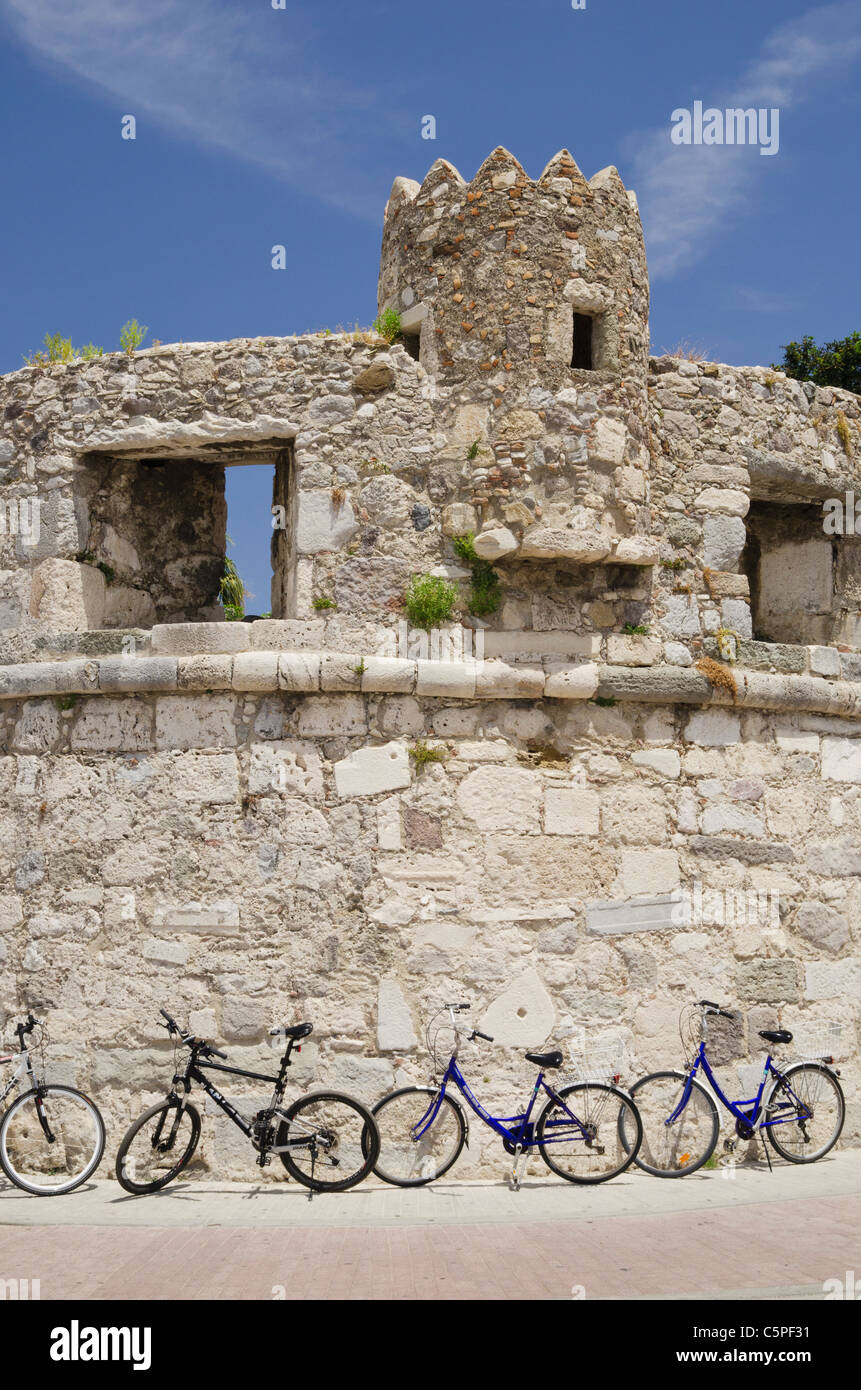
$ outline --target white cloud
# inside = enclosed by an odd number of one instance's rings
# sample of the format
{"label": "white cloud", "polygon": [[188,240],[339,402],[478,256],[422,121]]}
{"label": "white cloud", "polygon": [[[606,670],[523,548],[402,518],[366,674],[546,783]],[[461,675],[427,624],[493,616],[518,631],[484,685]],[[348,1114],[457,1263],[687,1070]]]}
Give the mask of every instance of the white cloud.
{"label": "white cloud", "polygon": [[145,134],[145,117],[170,130],[260,165],[330,203],[375,220],[380,216],[379,193],[354,155],[364,121],[386,122],[387,114],[377,108],[374,93],[350,88],[322,68],[310,40],[303,40],[289,11],[274,11],[268,3],[238,4],[233,0],[51,0],[0,0],[0,11],[23,42],[37,54],[100,89],[138,120],[138,140]]}
{"label": "white cloud", "polygon": [[[663,130],[646,132],[632,140],[633,185],[638,193],[645,230],[650,272],[654,278],[668,277],[701,259],[723,227],[747,203],[758,184],[772,173],[773,159],[763,159],[755,148],[723,146],[676,146],[670,143],[670,112]],[[696,95],[709,107],[778,107],[783,113],[813,95],[813,85],[840,76],[861,57],[861,0],[846,0],[812,9],[774,31],[766,41],[759,56],[722,93],[713,91]],[[684,97],[673,105],[691,105]]]}

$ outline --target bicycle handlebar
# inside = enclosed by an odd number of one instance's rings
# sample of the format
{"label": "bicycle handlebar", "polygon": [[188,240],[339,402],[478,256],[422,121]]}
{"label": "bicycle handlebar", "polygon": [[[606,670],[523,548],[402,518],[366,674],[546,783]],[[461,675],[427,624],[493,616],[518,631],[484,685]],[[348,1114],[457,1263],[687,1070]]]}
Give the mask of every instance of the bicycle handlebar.
{"label": "bicycle handlebar", "polygon": [[476,1029],[471,1032],[470,1036],[470,1040],[481,1039],[490,1042],[494,1041],[493,1037],[482,1032]]}
{"label": "bicycle handlebar", "polygon": [[703,1008],[717,1015],[733,1020],[735,1016],[732,1012],[724,1009],[720,1006],[712,1001],[702,1000],[698,1002],[698,1007]]}
{"label": "bicycle handlebar", "polygon": [[166,1025],[170,1034],[178,1034],[182,1043],[194,1051],[202,1052],[205,1056],[214,1056],[227,1060],[227,1054],[209,1044],[203,1039],[182,1031],[177,1023],[162,1007],[159,1012],[166,1021]]}

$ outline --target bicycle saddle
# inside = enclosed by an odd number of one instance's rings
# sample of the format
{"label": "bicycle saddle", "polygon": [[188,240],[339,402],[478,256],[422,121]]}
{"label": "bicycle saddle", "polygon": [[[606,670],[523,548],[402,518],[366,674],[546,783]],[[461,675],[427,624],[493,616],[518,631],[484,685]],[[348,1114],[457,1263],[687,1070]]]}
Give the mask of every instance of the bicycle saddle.
{"label": "bicycle saddle", "polygon": [[793,1038],[792,1031],[782,1030],[761,1030],[758,1035],[764,1039],[776,1044],[787,1044],[791,1042]]}
{"label": "bicycle saddle", "polygon": [[555,1069],[561,1067],[563,1063],[563,1055],[561,1051],[552,1051],[545,1053],[526,1053],[526,1059],[543,1069]]}
{"label": "bicycle saddle", "polygon": [[305,1022],[290,1026],[284,1026],[282,1031],[285,1037],[296,1039],[302,1038],[310,1034],[313,1030],[313,1024],[309,1022]]}

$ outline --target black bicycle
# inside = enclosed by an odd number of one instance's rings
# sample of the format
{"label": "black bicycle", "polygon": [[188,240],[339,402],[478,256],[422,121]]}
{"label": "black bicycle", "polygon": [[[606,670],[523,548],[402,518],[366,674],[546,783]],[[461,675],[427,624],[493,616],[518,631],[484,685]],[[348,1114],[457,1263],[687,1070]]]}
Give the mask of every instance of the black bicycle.
{"label": "black bicycle", "polygon": [[[164,1009],[160,1010],[170,1037],[190,1050],[184,1070],[177,1067],[167,1098],[145,1112],[126,1133],[117,1155],[116,1174],[123,1189],[136,1196],[161,1190],[188,1168],[202,1133],[199,1111],[188,1100],[195,1081],[250,1140],[257,1153],[257,1164],[264,1168],[277,1154],[290,1176],[314,1191],[343,1191],[361,1182],[373,1169],[379,1155],[380,1140],[377,1125],[369,1110],[358,1100],[337,1092],[312,1093],[301,1097],[284,1109],[282,1104],[291,1054],[314,1029],[310,1022],[270,1028],[270,1036],[286,1038],[287,1045],[276,1077],[212,1061],[227,1055],[203,1040],[183,1031]],[[216,1071],[274,1084],[271,1104],[247,1121],[210,1081],[205,1071]]]}

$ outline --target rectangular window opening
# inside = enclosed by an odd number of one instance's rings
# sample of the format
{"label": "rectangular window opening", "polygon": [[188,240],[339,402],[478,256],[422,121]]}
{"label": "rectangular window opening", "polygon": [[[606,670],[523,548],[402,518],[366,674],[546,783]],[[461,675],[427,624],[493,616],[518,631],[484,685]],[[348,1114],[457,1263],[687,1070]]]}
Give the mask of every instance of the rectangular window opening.
{"label": "rectangular window opening", "polygon": [[571,368],[581,370],[593,370],[593,333],[594,319],[590,316],[575,312],[573,316],[573,342]]}
{"label": "rectangular window opening", "polygon": [[[100,569],[106,582],[90,627],[149,628],[156,624],[264,617],[289,617],[295,612],[295,581],[293,451],[290,441],[274,440],[259,444],[207,446],[193,456],[124,456],[89,455],[83,495],[89,517],[88,540],[77,561]],[[225,606],[225,560],[234,563],[242,588],[232,609]]]}

